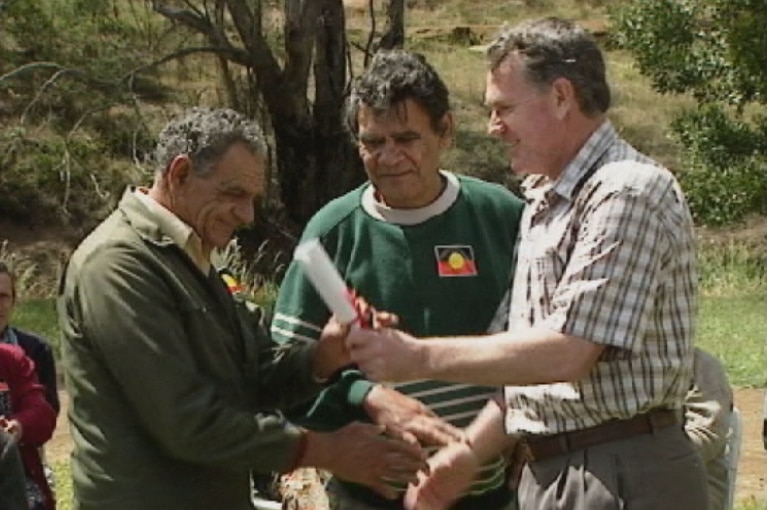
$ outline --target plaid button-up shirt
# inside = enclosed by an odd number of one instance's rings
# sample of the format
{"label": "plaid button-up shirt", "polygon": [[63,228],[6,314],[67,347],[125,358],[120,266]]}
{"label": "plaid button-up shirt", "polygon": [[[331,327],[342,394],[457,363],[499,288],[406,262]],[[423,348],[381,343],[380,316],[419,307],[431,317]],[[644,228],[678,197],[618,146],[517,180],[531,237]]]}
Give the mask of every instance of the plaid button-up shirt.
{"label": "plaid button-up shirt", "polygon": [[509,318],[509,329],[539,327],[582,338],[606,347],[592,371],[583,379],[572,382],[504,388],[509,409],[505,425],[510,433],[550,434],[586,428],[614,418],[628,418],[657,407],[680,408],[691,378],[693,325],[697,307],[694,238],[692,220],[681,189],[672,175],[619,138],[611,123],[605,122],[591,137],[555,182],[543,176],[530,176],[524,184],[528,205],[522,218],[518,260]]}

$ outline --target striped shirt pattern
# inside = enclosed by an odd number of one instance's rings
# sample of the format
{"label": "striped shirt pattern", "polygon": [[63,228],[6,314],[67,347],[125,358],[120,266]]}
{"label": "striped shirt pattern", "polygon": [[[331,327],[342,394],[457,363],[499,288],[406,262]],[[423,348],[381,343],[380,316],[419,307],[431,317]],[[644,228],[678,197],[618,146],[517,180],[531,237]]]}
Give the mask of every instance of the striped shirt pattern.
{"label": "striped shirt pattern", "polygon": [[523,187],[529,204],[523,215],[518,259],[509,318],[509,331],[535,326],[586,339],[606,347],[588,376],[579,381],[504,388],[509,409],[505,423],[509,433],[551,434],[590,427],[611,419],[625,419],[657,407],[680,408],[691,378],[693,322],[697,309],[694,237],[691,217],[679,185],[670,172],[654,163],[618,137],[612,125],[606,121],[591,137],[556,182],[542,176],[530,176]]}
{"label": "striped shirt pattern", "polygon": [[[464,428],[469,425],[490,400],[496,396],[498,389],[494,387],[474,386],[427,380],[392,385],[399,392],[410,396],[422,402],[444,420],[459,428]],[[474,483],[466,493],[476,495],[489,490],[496,489],[505,483],[505,463],[500,456],[483,466]],[[425,447],[429,455],[436,453],[438,447]]]}
{"label": "striped shirt pattern", "polygon": [[[469,385],[428,380],[422,380],[414,382],[391,384],[393,388],[420,401],[441,418],[459,428],[467,427],[484,407],[489,400],[495,397],[498,391],[497,387]],[[274,317],[271,328],[272,335],[285,340],[300,341],[318,341],[322,329],[320,326],[283,313],[277,313]],[[505,460],[501,457],[497,457],[482,467],[471,487],[467,490],[466,495],[476,495],[496,489],[505,483]],[[426,446],[425,449],[429,455],[435,454],[438,448]],[[396,487],[403,492],[406,487]]]}

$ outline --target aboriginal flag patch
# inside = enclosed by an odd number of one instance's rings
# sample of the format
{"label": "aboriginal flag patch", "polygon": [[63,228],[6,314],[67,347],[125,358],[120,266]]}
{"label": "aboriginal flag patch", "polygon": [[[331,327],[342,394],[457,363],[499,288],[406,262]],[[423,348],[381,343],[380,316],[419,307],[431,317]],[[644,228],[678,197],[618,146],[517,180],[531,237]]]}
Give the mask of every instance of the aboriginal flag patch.
{"label": "aboriginal flag patch", "polygon": [[473,249],[470,245],[450,245],[448,246],[435,246],[435,255],[437,263],[438,275],[441,277],[466,276],[475,276],[478,274]]}
{"label": "aboriginal flag patch", "polygon": [[226,269],[221,269],[220,272],[221,277],[225,283],[229,291],[232,295],[236,295],[240,293],[244,290],[242,286],[234,276]]}

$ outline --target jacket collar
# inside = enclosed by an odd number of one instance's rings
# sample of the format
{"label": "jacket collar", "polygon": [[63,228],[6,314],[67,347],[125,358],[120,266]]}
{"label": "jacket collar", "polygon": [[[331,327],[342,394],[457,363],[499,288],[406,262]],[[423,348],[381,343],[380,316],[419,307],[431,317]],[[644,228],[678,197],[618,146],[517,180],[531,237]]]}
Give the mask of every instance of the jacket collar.
{"label": "jacket collar", "polygon": [[120,203],[119,208],[128,222],[144,241],[160,246],[177,245],[205,275],[211,269],[211,261],[202,253],[202,241],[192,228],[177,217],[170,211],[165,209],[148,196],[142,195],[144,191],[134,187],[129,187],[124,194]]}
{"label": "jacket collar", "polygon": [[129,186],[123,194],[118,206],[119,211],[142,239],[153,244],[164,246],[175,244],[172,238],[167,234],[163,230],[155,220],[153,213],[149,209],[134,193],[138,189],[134,186]]}

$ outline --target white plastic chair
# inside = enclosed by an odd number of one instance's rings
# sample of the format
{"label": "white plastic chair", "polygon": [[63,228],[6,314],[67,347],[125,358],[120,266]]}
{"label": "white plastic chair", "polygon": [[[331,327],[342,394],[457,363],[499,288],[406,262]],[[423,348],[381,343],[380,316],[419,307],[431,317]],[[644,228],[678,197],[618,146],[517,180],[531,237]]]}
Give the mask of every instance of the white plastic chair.
{"label": "white plastic chair", "polygon": [[726,510],[732,510],[734,504],[735,488],[737,476],[737,470],[742,443],[743,427],[743,422],[741,413],[737,407],[734,407],[731,413],[728,438],[725,453],[725,457],[728,473],[728,489]]}

